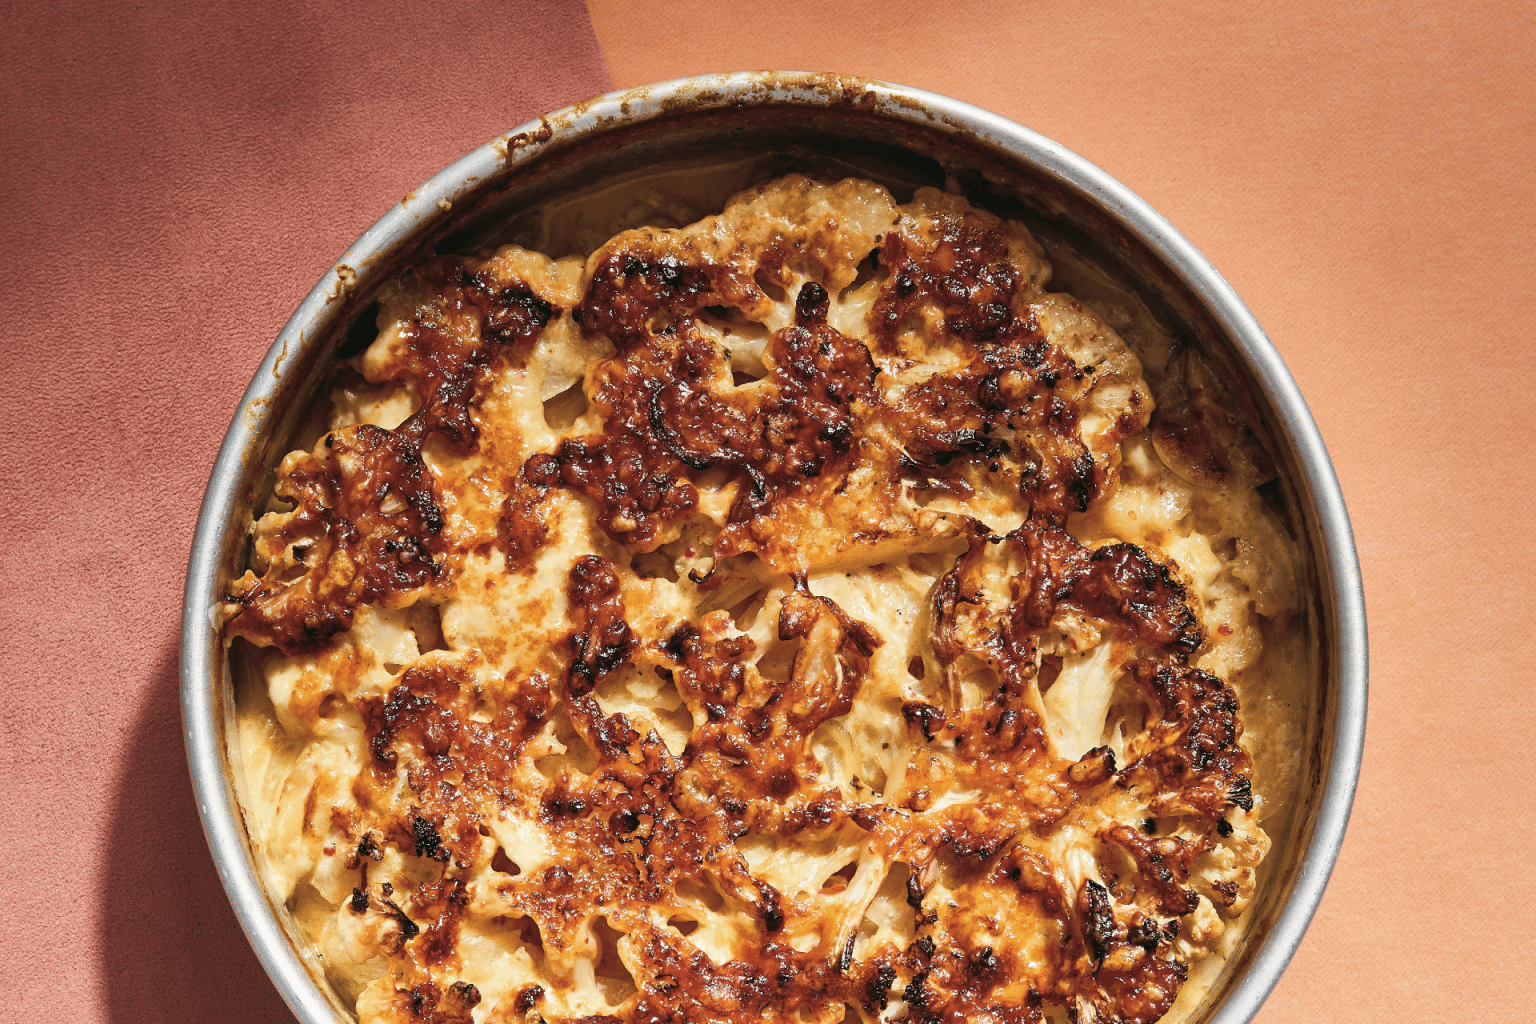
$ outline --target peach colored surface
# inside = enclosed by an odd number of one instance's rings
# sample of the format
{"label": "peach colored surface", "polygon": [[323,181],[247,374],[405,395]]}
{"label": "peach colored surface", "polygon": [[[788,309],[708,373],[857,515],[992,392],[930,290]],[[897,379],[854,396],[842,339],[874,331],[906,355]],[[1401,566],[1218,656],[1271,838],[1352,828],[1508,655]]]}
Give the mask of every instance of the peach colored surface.
{"label": "peach colored surface", "polygon": [[1523,1020],[1536,992],[1514,953],[1531,898],[1523,839],[1535,823],[1519,780],[1534,671],[1515,641],[1536,600],[1522,514],[1535,498],[1533,455],[1515,420],[1536,382],[1529,310],[1535,308],[1536,14],[1530,6],[1401,6],[1347,14],[1327,5],[1098,5],[799,3],[655,6],[611,1],[523,5],[373,6],[365,15],[306,0],[243,10],[206,4],[106,7],[72,1],[7,5],[0,90],[0,307],[5,313],[0,381],[0,665],[0,829],[9,855],[0,925],[0,1021],[289,1020],[240,933],[211,868],[185,777],[175,682],[180,588],[197,503],[222,430],[267,343],[329,262],[398,196],[497,131],[609,86],[628,85],[703,71],[777,66],[861,74],[931,88],[1011,116],[1080,152],[1137,190],[1194,240],[1250,304],[1291,365],[1331,446],[1360,541],[1372,630],[1372,705],[1365,773],[1344,854],[1316,922],[1260,1021]]}

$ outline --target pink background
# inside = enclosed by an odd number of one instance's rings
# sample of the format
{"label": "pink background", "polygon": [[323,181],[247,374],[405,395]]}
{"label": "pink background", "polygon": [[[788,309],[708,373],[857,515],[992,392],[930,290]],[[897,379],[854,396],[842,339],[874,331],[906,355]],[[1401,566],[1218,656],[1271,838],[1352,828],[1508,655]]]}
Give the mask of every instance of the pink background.
{"label": "pink background", "polygon": [[303,0],[251,9],[191,3],[103,7],[67,2],[7,5],[0,86],[0,254],[4,254],[0,456],[0,771],[8,786],[0,815],[10,865],[0,907],[0,1021],[291,1020],[244,941],[212,869],[186,780],[176,681],[180,592],[196,507],[224,426],[270,339],[331,261],[392,202],[469,149],[537,114],[608,89],[705,71],[773,67],[857,73],[942,91],[1014,118],[1082,153],[1142,194],[1200,247],[1252,307],[1291,366],[1328,440],[1356,526],[1372,628],[1372,699],[1366,762],[1350,833],[1318,918],[1259,1021],[1524,1019],[1536,992],[1517,955],[1532,894],[1524,846],[1534,818],[1520,781],[1536,674],[1522,645],[1536,597],[1527,521],[1536,490],[1526,411],[1536,378],[1530,311],[1536,307],[1536,8],[1514,4],[1378,5],[1350,13],[1330,4],[1024,4],[754,3],[442,5],[375,4],[364,12]]}

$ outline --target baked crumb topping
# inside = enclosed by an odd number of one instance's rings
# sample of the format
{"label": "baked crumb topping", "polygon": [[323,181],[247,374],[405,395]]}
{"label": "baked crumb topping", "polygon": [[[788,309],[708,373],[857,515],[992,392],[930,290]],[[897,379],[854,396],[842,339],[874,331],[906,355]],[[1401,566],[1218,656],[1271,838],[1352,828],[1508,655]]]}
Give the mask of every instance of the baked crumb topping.
{"label": "baked crumb topping", "polygon": [[1091,305],[1046,289],[1052,269],[1026,229],[931,188],[900,206],[877,184],[789,176],[737,195],[720,214],[683,228],[624,231],[584,259],[553,260],[511,245],[476,257],[440,257],[398,279],[382,295],[378,337],[333,392],[330,427],[311,451],[291,453],[278,469],[274,506],[255,526],[254,567],[230,588],[223,630],[261,670],[268,698],[242,707],[247,819],[268,884],[304,924],[332,981],[365,1022],[1115,1021],[1149,1024],[1169,1013],[1192,966],[1211,955],[1252,898],[1267,840],[1235,681],[1262,674],[1265,639],[1291,630],[1297,604],[1294,546],[1254,489],[1274,474],[1210,371],[1192,354],[1157,353],[1155,389],[1140,357]]}

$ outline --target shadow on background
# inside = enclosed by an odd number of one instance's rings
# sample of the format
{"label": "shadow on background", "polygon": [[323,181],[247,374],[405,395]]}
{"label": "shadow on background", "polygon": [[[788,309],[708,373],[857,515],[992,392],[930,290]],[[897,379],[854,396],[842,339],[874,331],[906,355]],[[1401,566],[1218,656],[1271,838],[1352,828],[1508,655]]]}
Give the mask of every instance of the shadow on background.
{"label": "shadow on background", "polygon": [[294,1020],[250,948],[218,879],[196,810],[182,742],[177,649],[169,644],[156,662],[116,795],[103,887],[102,953],[107,1001],[113,1024],[147,1024],[151,1022],[223,1021],[231,1024],[283,1022]]}

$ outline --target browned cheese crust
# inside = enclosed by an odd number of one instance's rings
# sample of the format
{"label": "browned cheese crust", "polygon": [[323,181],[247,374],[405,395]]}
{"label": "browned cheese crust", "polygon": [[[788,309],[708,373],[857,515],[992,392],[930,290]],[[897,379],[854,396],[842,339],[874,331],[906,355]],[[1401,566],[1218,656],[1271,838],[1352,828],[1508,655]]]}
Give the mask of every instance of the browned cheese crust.
{"label": "browned cheese crust", "polygon": [[[251,795],[273,820],[252,834],[273,886],[309,929],[331,978],[367,1022],[1043,1021],[1049,1017],[1148,1024],[1168,1012],[1187,974],[1250,899],[1263,850],[1236,692],[1205,664],[1217,626],[1191,575],[1153,542],[1086,526],[1118,486],[1127,444],[1157,464],[1148,428],[1154,402],[1136,354],[1088,307],[1043,288],[1051,272],[1029,232],[930,188],[900,207],[878,185],[788,177],[736,197],[724,213],[683,229],[625,231],[581,263],[517,250],[432,260],[386,294],[379,339],[337,387],[332,430],[279,467],[273,509],[256,529],[256,569],[232,585],[224,631],[266,675],[269,702],[250,715]],[[1266,469],[1206,382],[1152,438],[1188,485],[1253,487]]]}

